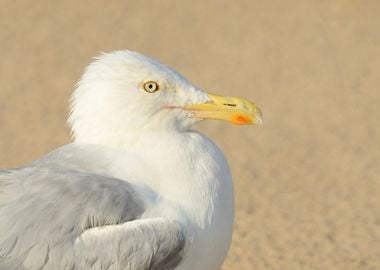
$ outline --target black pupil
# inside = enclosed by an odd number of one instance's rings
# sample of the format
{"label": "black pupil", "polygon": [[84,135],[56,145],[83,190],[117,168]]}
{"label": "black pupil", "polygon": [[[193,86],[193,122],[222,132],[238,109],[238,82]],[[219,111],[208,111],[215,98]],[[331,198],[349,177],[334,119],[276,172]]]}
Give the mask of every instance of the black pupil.
{"label": "black pupil", "polygon": [[153,84],[149,84],[148,88],[149,87],[151,90],[153,88]]}

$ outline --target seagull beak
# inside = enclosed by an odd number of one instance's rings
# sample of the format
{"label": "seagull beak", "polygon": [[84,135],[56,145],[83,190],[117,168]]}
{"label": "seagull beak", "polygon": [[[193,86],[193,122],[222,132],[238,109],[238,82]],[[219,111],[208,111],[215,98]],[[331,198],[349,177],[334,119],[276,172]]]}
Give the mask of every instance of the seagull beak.
{"label": "seagull beak", "polygon": [[228,97],[220,96],[212,94],[208,94],[210,101],[206,103],[188,105],[183,108],[192,112],[192,117],[196,118],[205,119],[210,119],[223,120],[231,122],[238,125],[261,124],[263,123],[261,109],[254,104],[254,103],[242,98],[236,97]]}

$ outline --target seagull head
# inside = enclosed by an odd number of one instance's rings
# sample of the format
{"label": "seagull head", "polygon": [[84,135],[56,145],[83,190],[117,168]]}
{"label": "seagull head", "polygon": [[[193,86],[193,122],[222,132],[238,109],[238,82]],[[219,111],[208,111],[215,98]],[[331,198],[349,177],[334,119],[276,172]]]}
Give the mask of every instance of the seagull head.
{"label": "seagull head", "polygon": [[101,143],[101,141],[121,141],[126,136],[133,133],[150,132],[187,132],[193,124],[203,119],[211,119],[224,120],[238,125],[253,124],[260,124],[262,121],[260,109],[252,102],[238,97],[226,97],[208,93],[195,86],[176,71],[153,59],[135,52],[125,50],[102,54],[94,60],[87,68],[72,96],[71,103],[71,113],[68,121],[72,128],[72,133],[76,141],[87,143]]}

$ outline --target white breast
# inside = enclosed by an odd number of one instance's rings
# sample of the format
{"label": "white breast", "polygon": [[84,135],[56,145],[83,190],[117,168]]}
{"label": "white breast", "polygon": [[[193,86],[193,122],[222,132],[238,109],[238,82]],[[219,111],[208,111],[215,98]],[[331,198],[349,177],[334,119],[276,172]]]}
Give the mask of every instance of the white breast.
{"label": "white breast", "polygon": [[[231,243],[234,215],[234,199],[232,179],[228,165],[222,153],[216,145],[203,135],[195,132],[187,132],[185,133],[163,134],[147,134],[134,139],[134,143],[127,146],[128,150],[139,154],[144,164],[133,168],[134,181],[138,184],[143,184],[148,186],[159,195],[159,202],[152,210],[148,212],[146,216],[165,216],[179,221],[183,224],[192,240],[184,260],[176,269],[181,270],[217,270],[223,262]],[[131,168],[122,164],[115,164],[114,168],[120,178],[130,179]]]}

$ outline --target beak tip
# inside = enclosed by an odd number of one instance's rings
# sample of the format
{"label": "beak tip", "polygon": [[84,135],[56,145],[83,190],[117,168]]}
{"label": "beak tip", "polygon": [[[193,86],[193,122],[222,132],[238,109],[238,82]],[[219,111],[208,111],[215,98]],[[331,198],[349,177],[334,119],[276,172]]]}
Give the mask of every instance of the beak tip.
{"label": "beak tip", "polygon": [[263,123],[263,118],[260,116],[259,116],[255,118],[255,124],[260,125],[264,124]]}

